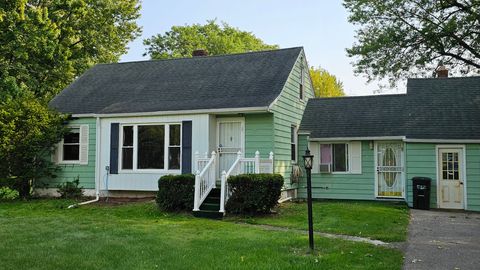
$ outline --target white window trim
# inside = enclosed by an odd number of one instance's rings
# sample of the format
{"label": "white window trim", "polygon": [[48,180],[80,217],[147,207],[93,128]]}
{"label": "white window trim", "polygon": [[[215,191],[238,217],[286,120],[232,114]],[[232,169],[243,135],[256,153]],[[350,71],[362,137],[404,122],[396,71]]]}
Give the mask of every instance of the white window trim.
{"label": "white window trim", "polygon": [[[129,174],[136,173],[171,173],[176,174],[181,173],[182,165],[182,131],[182,122],[149,122],[147,123],[128,123],[120,124],[119,129],[119,138],[118,155],[119,173]],[[147,126],[149,125],[162,125],[165,127],[164,130],[165,141],[164,148],[164,169],[138,169],[138,126]],[[170,125],[180,125],[180,169],[168,169],[168,161],[170,142]],[[123,126],[133,126],[133,164],[132,169],[122,169],[123,141]]]}
{"label": "white window trim", "polygon": [[79,137],[79,141],[78,145],[79,149],[79,153],[78,160],[64,160],[64,158],[63,153],[64,155],[63,149],[64,144],[64,139],[63,137],[60,143],[59,142],[58,151],[58,164],[70,165],[74,165],[74,164],[78,165],[81,164],[81,157],[80,159],[81,151],[81,127],[78,125],[74,125],[76,126],[70,126],[67,128],[72,129],[78,129]]}
{"label": "white window trim", "polygon": [[[294,164],[298,164],[298,126],[293,124],[290,127],[290,129],[291,131],[293,126],[294,134],[294,140],[293,144],[295,145],[295,160],[291,160],[291,163]],[[292,146],[292,142],[290,138],[290,147]],[[290,157],[291,155],[291,147],[290,149]]]}

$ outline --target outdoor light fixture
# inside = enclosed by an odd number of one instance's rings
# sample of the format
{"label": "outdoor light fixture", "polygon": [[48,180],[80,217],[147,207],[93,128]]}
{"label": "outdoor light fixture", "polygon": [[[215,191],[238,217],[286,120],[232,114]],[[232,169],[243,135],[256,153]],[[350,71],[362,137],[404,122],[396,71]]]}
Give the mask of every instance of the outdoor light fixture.
{"label": "outdoor light fixture", "polygon": [[313,163],[313,155],[311,155],[310,151],[307,146],[306,152],[305,150],[305,155],[303,155],[304,165],[306,170],[307,178],[307,193],[308,215],[309,237],[309,243],[310,251],[313,252],[314,248],[313,227],[312,205],[312,197],[311,176],[311,171]]}

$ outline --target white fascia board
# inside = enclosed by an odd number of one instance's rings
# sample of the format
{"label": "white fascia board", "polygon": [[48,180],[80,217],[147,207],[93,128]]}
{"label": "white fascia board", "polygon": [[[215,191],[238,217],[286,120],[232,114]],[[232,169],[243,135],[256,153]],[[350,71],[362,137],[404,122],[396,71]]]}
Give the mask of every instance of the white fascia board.
{"label": "white fascia board", "polygon": [[400,140],[404,141],[406,139],[405,136],[386,136],[384,137],[346,137],[326,138],[311,138],[308,140],[313,141],[320,141],[324,142],[333,141],[351,141],[370,140]]}
{"label": "white fascia board", "polygon": [[72,117],[99,117],[103,118],[118,117],[125,117],[148,116],[171,115],[203,114],[213,113],[220,114],[226,114],[245,113],[268,112],[268,107],[256,107],[234,108],[208,109],[190,110],[165,111],[148,112],[126,113],[115,113],[97,114],[93,113],[87,114],[72,114]]}
{"label": "white fascia board", "polygon": [[480,143],[480,139],[406,139],[403,141],[408,142],[414,142],[433,143]]}

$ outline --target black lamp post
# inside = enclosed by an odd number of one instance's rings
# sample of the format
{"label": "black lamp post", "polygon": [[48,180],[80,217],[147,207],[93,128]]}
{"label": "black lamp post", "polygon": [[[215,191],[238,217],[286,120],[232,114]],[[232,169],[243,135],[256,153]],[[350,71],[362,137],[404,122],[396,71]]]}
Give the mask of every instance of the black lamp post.
{"label": "black lamp post", "polygon": [[307,193],[308,215],[309,237],[309,241],[310,251],[314,251],[313,223],[312,210],[312,197],[311,176],[311,171],[313,163],[313,158],[314,156],[310,154],[310,150],[307,148],[303,157],[304,161],[304,166],[306,170],[307,178]]}

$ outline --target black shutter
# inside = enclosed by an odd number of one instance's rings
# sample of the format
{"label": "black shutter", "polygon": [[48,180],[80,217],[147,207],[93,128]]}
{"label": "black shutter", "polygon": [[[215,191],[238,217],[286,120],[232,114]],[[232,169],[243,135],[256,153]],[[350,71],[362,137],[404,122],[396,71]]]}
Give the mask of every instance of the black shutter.
{"label": "black shutter", "polygon": [[182,124],[182,174],[185,174],[192,173],[191,165],[192,163],[192,121],[183,121]]}
{"label": "black shutter", "polygon": [[119,123],[111,123],[110,154],[110,174],[118,174],[118,164],[119,144]]}

